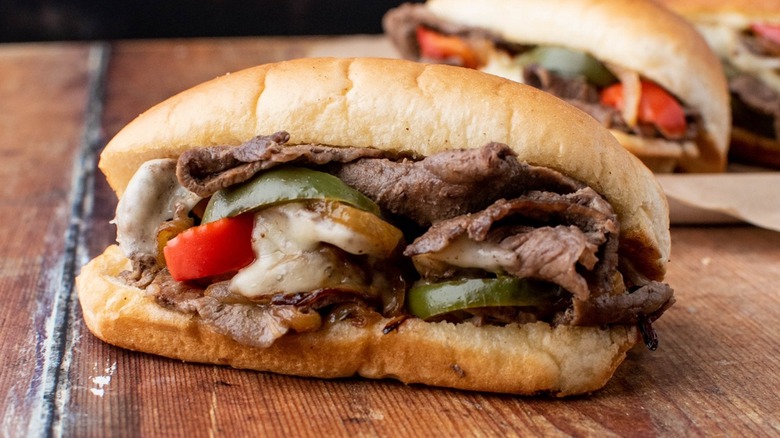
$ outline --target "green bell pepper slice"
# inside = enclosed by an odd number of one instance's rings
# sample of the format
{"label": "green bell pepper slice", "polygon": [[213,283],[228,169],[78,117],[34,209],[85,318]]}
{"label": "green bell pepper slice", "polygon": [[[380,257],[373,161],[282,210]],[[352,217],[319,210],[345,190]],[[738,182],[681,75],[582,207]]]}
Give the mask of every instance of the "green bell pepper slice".
{"label": "green bell pepper slice", "polygon": [[552,303],[560,290],[559,286],[532,279],[523,279],[512,277],[499,277],[484,279],[470,279],[427,284],[418,284],[410,288],[407,297],[407,307],[411,314],[424,320],[456,311],[484,307],[523,306],[538,306]]}
{"label": "green bell pepper slice", "polygon": [[518,57],[518,62],[522,65],[538,64],[546,69],[565,77],[570,78],[582,75],[591,83],[600,87],[604,87],[616,82],[617,78],[600,62],[590,55],[581,51],[561,47],[549,46],[541,46],[524,53]]}
{"label": "green bell pepper slice", "polygon": [[338,178],[327,173],[299,167],[280,167],[262,173],[244,183],[218,191],[209,200],[201,223],[208,223],[227,217],[233,217],[246,212],[286,202],[317,199],[338,201],[380,216],[380,209],[376,203],[358,191],[348,186]]}

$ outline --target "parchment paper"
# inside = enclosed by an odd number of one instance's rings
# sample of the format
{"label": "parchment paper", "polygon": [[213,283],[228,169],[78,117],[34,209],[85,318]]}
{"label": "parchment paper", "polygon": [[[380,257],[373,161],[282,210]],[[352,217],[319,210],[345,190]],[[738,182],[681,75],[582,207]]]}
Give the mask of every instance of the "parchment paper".
{"label": "parchment paper", "polygon": [[765,228],[780,231],[780,172],[761,172],[757,173],[690,174],[658,175],[658,179],[663,187],[669,200],[671,220],[672,224],[703,224],[745,222]]}

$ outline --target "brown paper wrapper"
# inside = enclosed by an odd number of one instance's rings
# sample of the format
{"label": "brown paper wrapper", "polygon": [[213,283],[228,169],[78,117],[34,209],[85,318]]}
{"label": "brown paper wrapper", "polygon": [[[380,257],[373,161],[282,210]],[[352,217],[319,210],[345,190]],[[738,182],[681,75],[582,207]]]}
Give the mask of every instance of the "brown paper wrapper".
{"label": "brown paper wrapper", "polygon": [[772,230],[780,231],[780,172],[750,172],[752,173],[688,174],[658,175],[658,179],[666,192],[670,206],[670,217],[672,224],[703,224],[744,222]]}

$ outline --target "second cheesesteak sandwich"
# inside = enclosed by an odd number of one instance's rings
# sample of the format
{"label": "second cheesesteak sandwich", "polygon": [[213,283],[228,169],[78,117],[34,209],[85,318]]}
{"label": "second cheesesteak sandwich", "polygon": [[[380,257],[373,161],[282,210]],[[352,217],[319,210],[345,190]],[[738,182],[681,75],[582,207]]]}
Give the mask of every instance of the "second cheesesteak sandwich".
{"label": "second cheesesteak sandwich", "polygon": [[615,135],[623,146],[639,157],[655,172],[716,172],[725,170],[730,120],[726,82],[717,58],[694,28],[679,16],[648,0],[429,0],[423,4],[405,4],[388,12],[383,19],[384,30],[404,58],[452,64],[481,70],[540,88],[565,100],[590,114]]}

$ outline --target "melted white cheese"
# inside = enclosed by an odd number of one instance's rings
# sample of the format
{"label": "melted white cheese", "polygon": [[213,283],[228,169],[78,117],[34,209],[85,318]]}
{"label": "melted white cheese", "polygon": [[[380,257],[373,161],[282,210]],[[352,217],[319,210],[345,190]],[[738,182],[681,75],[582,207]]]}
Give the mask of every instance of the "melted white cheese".
{"label": "melted white cheese", "polygon": [[177,204],[182,204],[189,210],[202,199],[180,185],[176,176],[176,159],[156,159],[145,162],[133,176],[117,206],[115,218],[113,222],[117,227],[117,241],[121,249],[127,257],[138,253],[157,256],[156,230],[160,224],[173,218]]}
{"label": "melted white cheese", "polygon": [[755,55],[740,42],[740,34],[742,27],[730,26],[707,23],[698,23],[697,28],[712,49],[721,59],[726,60],[739,70],[754,74],[775,90],[780,92],[780,57],[763,57]]}
{"label": "melted white cheese", "polygon": [[326,214],[307,208],[303,203],[288,203],[263,209],[255,215],[252,244],[256,259],[253,263],[239,271],[231,280],[230,289],[235,292],[251,298],[278,293],[294,293],[313,290],[328,286],[336,286],[341,282],[346,280],[340,273],[338,260],[334,260],[332,253],[324,253],[320,251],[324,243],[333,245],[349,253],[358,254],[381,255],[375,241],[342,223],[334,221]]}
{"label": "melted white cheese", "polygon": [[485,242],[476,242],[464,236],[460,236],[441,251],[421,254],[412,258],[414,263],[422,272],[427,267],[437,271],[440,264],[464,268],[478,268],[486,271],[500,274],[504,272],[503,266],[510,264],[516,257],[512,251],[502,248],[497,244]]}
{"label": "melted white cheese", "polygon": [[480,68],[481,71],[522,83],[524,82],[523,73],[523,66],[512,57],[505,52],[498,50],[493,50],[488,53],[486,64]]}

